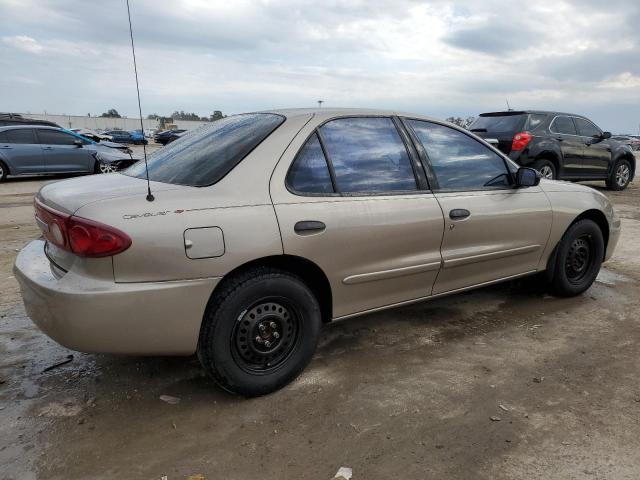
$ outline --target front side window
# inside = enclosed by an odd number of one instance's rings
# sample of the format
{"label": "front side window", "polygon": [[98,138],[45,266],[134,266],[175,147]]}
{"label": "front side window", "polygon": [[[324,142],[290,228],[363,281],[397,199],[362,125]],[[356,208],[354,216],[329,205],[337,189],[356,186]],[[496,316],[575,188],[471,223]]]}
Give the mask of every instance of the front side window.
{"label": "front side window", "polygon": [[601,135],[601,130],[591,122],[587,120],[582,118],[574,117],[574,121],[576,125],[579,135],[583,136],[592,137]]}
{"label": "front side window", "polygon": [[[229,172],[270,134],[285,121],[282,115],[266,113],[256,113],[230,116],[192,130],[180,138],[155,152],[148,159],[149,180],[167,183],[200,187],[213,185]],[[138,162],[122,173],[139,178],[146,178],[144,162]]]}
{"label": "front side window", "polygon": [[554,120],[551,126],[551,130],[553,133],[573,135],[577,135],[576,129],[572,119],[567,116],[557,116]]}
{"label": "front side window", "polygon": [[335,172],[336,186],[340,193],[375,193],[413,191],[418,190],[410,159],[405,146],[391,118],[383,117],[354,117],[333,120],[323,125],[320,130],[327,154]]}
{"label": "front side window", "polygon": [[10,144],[38,144],[32,129],[28,128],[29,129],[16,129],[8,130],[0,134],[0,142]]}
{"label": "front side window", "polygon": [[301,149],[293,163],[287,177],[287,182],[290,188],[296,192],[311,194],[328,194],[334,192],[328,166],[317,135],[314,133]]}
{"label": "front side window", "polygon": [[425,149],[441,190],[473,190],[503,188],[510,186],[510,178],[504,159],[479,142],[462,132],[446,126],[429,122],[416,120],[408,120],[407,122],[413,130]]}
{"label": "front side window", "polygon": [[41,144],[54,145],[74,145],[74,142],[78,139],[74,136],[57,130],[39,129],[38,131],[38,135]]}

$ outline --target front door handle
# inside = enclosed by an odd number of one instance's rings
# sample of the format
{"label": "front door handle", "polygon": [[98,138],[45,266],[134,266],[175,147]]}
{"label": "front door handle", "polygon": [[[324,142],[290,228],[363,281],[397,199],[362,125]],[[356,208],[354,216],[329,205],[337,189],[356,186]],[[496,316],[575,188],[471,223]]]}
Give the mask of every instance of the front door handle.
{"label": "front door handle", "polygon": [[50,147],[42,147],[44,151],[45,150],[51,150],[54,148],[52,147],[48,146]]}
{"label": "front door handle", "polygon": [[294,230],[297,234],[302,235],[313,233],[318,233],[323,231],[326,229],[326,225],[320,221],[299,221],[294,225]]}
{"label": "front door handle", "polygon": [[470,211],[466,209],[454,209],[450,211],[449,215],[450,219],[454,220],[458,220],[466,218],[470,216]]}

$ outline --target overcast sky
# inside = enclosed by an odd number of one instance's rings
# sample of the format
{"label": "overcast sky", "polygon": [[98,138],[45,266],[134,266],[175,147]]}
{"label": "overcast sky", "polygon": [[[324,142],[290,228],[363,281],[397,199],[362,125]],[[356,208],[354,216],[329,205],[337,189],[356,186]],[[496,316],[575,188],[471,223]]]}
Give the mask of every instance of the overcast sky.
{"label": "overcast sky", "polygon": [[[141,86],[143,114],[169,114],[178,108],[208,116],[215,108],[227,114],[271,108],[315,106],[320,98],[326,105],[399,109],[441,117],[475,115],[481,112],[506,109],[505,98],[514,109],[529,108],[569,111],[588,115],[605,130],[637,133],[640,121],[640,0],[539,0],[527,2],[489,0],[479,1],[341,0],[308,1],[177,0],[171,1],[130,0]],[[0,0],[0,111],[99,114],[111,107],[128,116],[136,115],[137,108],[125,0]]]}

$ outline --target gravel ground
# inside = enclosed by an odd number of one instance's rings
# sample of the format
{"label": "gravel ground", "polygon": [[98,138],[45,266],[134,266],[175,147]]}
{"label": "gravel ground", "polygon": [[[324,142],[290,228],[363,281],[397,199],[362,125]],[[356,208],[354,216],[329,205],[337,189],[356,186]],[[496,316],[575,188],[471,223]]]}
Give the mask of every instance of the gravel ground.
{"label": "gravel ground", "polygon": [[[33,221],[32,194],[49,179],[14,179],[0,186],[0,471],[2,479],[183,479],[199,473],[210,479],[285,478],[331,479],[341,465],[353,468],[353,479],[636,479],[640,477],[640,323],[637,315],[640,304],[640,188],[637,182],[624,192],[608,193],[623,219],[623,233],[614,258],[606,264],[594,286],[581,297],[561,299],[548,296],[528,279],[327,325],[317,353],[309,368],[291,386],[266,397],[248,400],[222,393],[202,372],[195,358],[147,358],[81,354],[60,347],[37,330],[25,315],[11,268],[18,249],[39,234]],[[178,398],[179,403],[161,401],[162,394]],[[46,367],[65,361],[69,362],[46,372]]]}

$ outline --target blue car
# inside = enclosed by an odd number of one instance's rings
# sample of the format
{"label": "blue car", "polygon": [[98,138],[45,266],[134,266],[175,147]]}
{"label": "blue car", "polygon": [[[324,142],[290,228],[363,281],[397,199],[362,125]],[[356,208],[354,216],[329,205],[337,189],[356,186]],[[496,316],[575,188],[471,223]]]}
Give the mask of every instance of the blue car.
{"label": "blue car", "polygon": [[123,130],[112,130],[104,133],[111,136],[112,136],[114,142],[120,143],[135,144],[145,144],[148,142],[144,138],[141,132],[137,131],[132,132]]}

